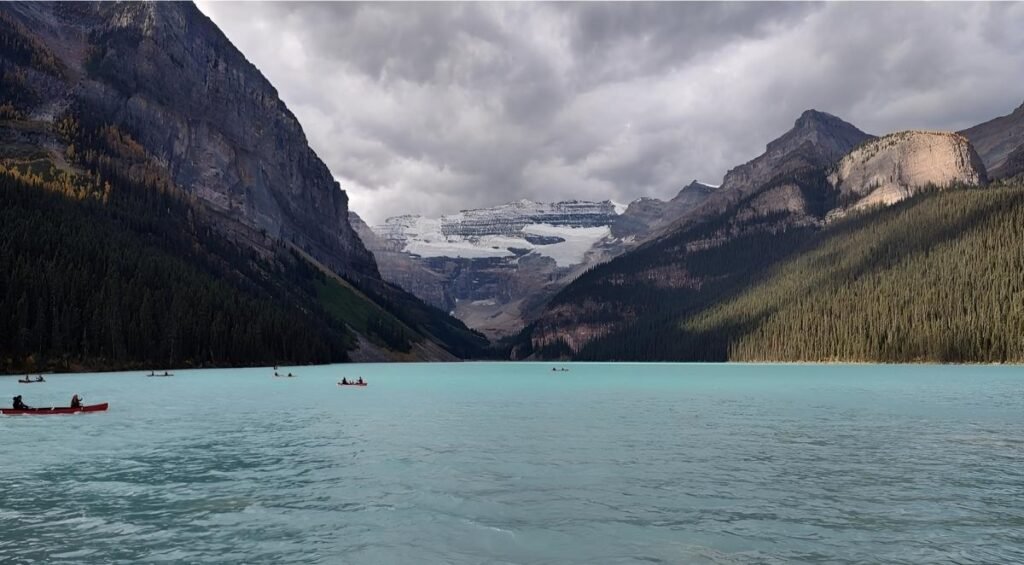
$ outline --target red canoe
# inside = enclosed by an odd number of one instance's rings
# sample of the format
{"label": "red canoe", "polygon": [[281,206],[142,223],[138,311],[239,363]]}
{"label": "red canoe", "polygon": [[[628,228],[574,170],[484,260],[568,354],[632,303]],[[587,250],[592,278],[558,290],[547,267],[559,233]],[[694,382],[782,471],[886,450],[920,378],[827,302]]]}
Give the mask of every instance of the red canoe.
{"label": "red canoe", "polygon": [[337,386],[367,386],[368,383],[344,383],[339,382]]}
{"label": "red canoe", "polygon": [[56,407],[17,409],[10,408],[0,409],[0,413],[7,415],[38,415],[61,414],[71,414],[83,412],[93,412],[106,411],[108,408],[108,403],[101,403],[103,404],[88,405],[75,408],[67,407]]}

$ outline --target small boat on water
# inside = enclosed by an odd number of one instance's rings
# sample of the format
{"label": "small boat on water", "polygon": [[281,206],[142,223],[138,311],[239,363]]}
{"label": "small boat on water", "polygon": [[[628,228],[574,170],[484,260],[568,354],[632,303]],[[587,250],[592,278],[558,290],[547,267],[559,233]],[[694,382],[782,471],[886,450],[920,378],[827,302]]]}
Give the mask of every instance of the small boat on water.
{"label": "small boat on water", "polygon": [[74,407],[50,407],[17,409],[9,408],[0,409],[0,413],[4,415],[56,415],[106,411],[108,408],[108,403],[100,403],[102,404],[89,405]]}
{"label": "small boat on water", "polygon": [[145,376],[149,377],[170,377],[175,375],[173,374],[165,371],[163,374],[159,374],[152,372],[149,374]]}
{"label": "small boat on water", "polygon": [[344,383],[339,381],[337,384],[339,386],[351,386],[364,387],[368,385],[368,383],[364,382],[344,382]]}
{"label": "small boat on water", "polygon": [[40,375],[33,379],[27,376],[23,379],[19,379],[18,382],[23,384],[36,383],[46,382],[44,378]]}

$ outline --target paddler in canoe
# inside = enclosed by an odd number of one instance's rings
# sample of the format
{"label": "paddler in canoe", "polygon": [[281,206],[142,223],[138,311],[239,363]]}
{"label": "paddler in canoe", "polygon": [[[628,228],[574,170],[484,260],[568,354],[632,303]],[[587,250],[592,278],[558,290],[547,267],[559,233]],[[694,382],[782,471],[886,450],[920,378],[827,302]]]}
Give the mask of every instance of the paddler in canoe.
{"label": "paddler in canoe", "polygon": [[22,399],[22,395],[18,395],[13,398],[12,405],[14,410],[26,410],[31,408],[25,404]]}
{"label": "paddler in canoe", "polygon": [[71,408],[80,408],[81,406],[81,399],[78,394],[74,394],[71,400],[70,405]]}

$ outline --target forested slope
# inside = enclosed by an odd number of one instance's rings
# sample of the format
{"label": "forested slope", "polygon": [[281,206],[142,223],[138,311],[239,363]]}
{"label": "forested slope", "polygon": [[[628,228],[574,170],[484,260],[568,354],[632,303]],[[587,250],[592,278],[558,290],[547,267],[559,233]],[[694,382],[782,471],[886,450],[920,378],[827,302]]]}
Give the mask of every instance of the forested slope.
{"label": "forested slope", "polygon": [[[580,359],[600,359],[777,361],[1000,362],[1024,360],[1024,181],[1004,181],[986,187],[927,191],[891,207],[871,210],[833,223],[820,233],[766,235],[748,248],[743,243],[716,249],[715,264],[730,265],[755,260],[744,276],[721,280],[719,284],[650,299],[657,301],[659,314],[640,318],[636,323],[590,343],[577,354]],[[753,249],[758,256],[788,247],[790,251],[773,253],[782,260],[775,264],[750,257]]]}

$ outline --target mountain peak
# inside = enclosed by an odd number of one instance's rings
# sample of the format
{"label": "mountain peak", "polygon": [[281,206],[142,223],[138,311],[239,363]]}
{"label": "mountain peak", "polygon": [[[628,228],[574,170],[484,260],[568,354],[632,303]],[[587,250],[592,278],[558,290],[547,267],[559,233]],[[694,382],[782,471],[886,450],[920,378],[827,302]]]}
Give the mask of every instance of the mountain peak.
{"label": "mountain peak", "polygon": [[835,128],[851,128],[856,129],[853,125],[834,115],[813,109],[808,109],[801,114],[794,124],[794,129],[817,129],[822,127]]}

